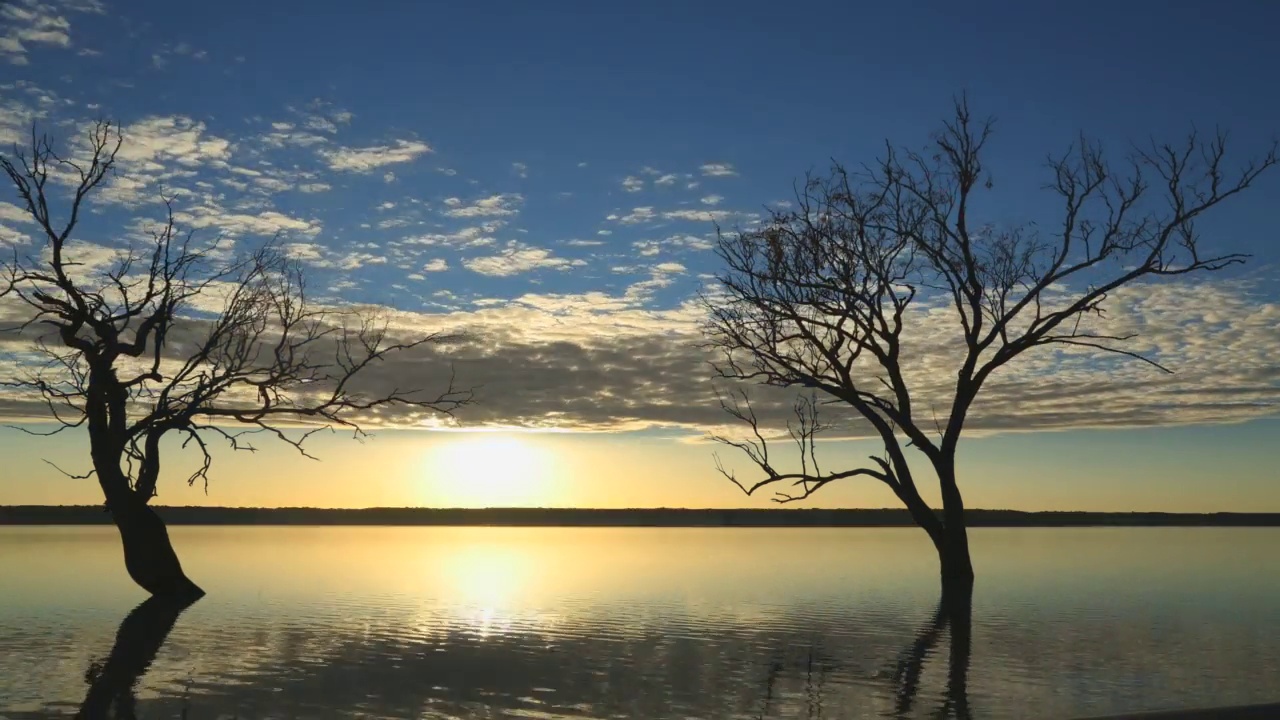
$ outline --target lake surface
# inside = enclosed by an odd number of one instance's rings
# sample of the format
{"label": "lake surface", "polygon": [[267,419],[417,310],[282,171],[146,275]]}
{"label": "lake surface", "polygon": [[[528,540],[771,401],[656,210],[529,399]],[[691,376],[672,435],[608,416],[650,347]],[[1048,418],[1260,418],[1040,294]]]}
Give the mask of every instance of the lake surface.
{"label": "lake surface", "polygon": [[[949,649],[948,632],[930,632],[937,599],[936,557],[922,531],[911,529],[734,529],[343,527],[221,527],[174,527],[170,530],[189,575],[210,593],[178,616],[131,700],[138,718],[875,718],[879,717],[1066,718],[1138,710],[1280,702],[1280,528],[975,529],[971,542],[977,574],[968,662]],[[109,527],[0,527],[0,718],[40,718],[74,714],[103,681],[131,661],[114,647],[122,621],[145,596],[125,576],[115,531]]]}

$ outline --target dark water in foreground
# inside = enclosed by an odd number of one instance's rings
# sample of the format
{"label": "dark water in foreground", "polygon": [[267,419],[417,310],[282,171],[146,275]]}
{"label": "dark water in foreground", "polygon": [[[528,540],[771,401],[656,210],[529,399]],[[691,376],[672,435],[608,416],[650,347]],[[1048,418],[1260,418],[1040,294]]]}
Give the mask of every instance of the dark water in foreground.
{"label": "dark water in foreground", "polygon": [[[210,594],[181,614],[135,693],[139,718],[391,717],[462,718],[787,718],[935,717],[966,708],[972,718],[1063,718],[1148,709],[1276,702],[1280,691],[1280,529],[1207,528],[978,529],[972,539],[979,581],[974,598],[971,650],[962,699],[949,690],[948,634],[928,632],[937,597],[934,558],[922,532],[909,529],[685,529],[177,527],[171,531],[189,572]],[[75,713],[107,663],[121,621],[143,597],[125,578],[113,529],[97,527],[0,527],[0,718],[50,717]]]}

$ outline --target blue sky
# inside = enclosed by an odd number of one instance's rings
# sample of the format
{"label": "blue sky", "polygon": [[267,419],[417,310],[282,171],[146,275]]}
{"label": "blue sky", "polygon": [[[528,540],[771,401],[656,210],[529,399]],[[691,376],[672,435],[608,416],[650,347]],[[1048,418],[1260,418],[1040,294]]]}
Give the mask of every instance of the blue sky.
{"label": "blue sky", "polygon": [[[1085,132],[1120,154],[1131,141],[1178,138],[1192,126],[1229,128],[1240,157],[1263,150],[1280,129],[1280,96],[1268,89],[1280,62],[1280,6],[1258,3],[1081,4],[1077,3],[765,3],[761,2],[509,3],[205,3],[11,0],[0,6],[0,139],[8,148],[32,119],[64,139],[95,116],[120,121],[127,132],[120,177],[104,190],[83,233],[87,261],[102,260],[156,218],[158,191],[174,193],[180,223],[208,236],[224,234],[243,248],[278,232],[326,301],[371,303],[402,312],[406,327],[462,327],[483,334],[485,351],[459,355],[459,374],[493,391],[464,422],[611,431],[646,438],[699,434],[716,422],[699,360],[684,342],[697,335],[692,296],[716,270],[712,222],[750,225],[769,205],[789,199],[793,180],[833,158],[855,163],[874,158],[885,142],[922,146],[962,90],[999,124],[988,161],[997,187],[983,206],[995,220],[1056,221],[1054,198],[1042,191],[1044,158]],[[1254,254],[1246,268],[1117,298],[1119,318],[1148,328],[1152,346],[1180,370],[1174,380],[1154,378],[1142,368],[1092,365],[1057,374],[1050,363],[1030,363],[989,410],[990,429],[1008,429],[1030,414],[1037,428],[1078,433],[1078,448],[1101,448],[1085,428],[1098,396],[1071,404],[1077,388],[1113,381],[1114,426],[1195,425],[1178,440],[1211,449],[1231,424],[1274,414],[1280,352],[1275,208],[1280,176],[1273,174],[1202,224],[1213,247]],[[30,228],[0,205],[0,244],[21,244]],[[1261,444],[1234,468],[1264,482]],[[703,450],[690,454],[688,474],[717,482]],[[1017,394],[1054,378],[1052,402]],[[1214,328],[1196,341],[1186,317]]]}

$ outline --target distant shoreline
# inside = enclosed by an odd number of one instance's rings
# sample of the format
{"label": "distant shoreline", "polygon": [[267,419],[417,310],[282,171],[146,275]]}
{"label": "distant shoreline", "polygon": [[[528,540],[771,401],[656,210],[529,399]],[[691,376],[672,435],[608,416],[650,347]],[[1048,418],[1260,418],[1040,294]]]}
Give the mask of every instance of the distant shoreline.
{"label": "distant shoreline", "polygon": [[[469,509],[459,508],[378,508],[356,509],[203,507],[197,506],[155,506],[156,511],[170,525],[322,525],[588,527],[911,527],[915,524],[904,509],[675,509],[667,508],[620,509],[508,508]],[[1139,512],[1112,513],[1077,511],[1033,512],[977,509],[966,512],[970,527],[1085,527],[1092,526],[1137,527],[1147,526],[1280,527],[1280,513],[1210,513],[1206,514]],[[102,506],[26,506],[0,506],[0,526],[25,525],[107,525],[111,521]]]}

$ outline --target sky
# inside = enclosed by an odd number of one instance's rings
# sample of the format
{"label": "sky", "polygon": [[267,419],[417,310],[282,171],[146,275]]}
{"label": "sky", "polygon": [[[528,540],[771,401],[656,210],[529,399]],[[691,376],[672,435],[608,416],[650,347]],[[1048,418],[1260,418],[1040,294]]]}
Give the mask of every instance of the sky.
{"label": "sky", "polygon": [[[0,0],[0,145],[8,152],[32,124],[71,142],[90,120],[109,117],[125,128],[118,173],[96,196],[77,243],[81,263],[105,263],[161,217],[160,192],[171,194],[179,226],[249,248],[275,235],[304,267],[318,301],[380,307],[400,331],[461,330],[470,338],[444,356],[411,356],[378,370],[381,381],[443,381],[451,359],[461,383],[480,390],[449,431],[415,428],[418,419],[391,417],[364,443],[339,432],[314,438],[315,463],[282,446],[218,457],[208,487],[185,487],[182,455],[161,481],[160,501],[169,504],[361,506],[770,506],[769,497],[745,497],[717,473],[707,433],[723,425],[701,349],[696,295],[718,271],[714,227],[748,227],[791,199],[795,180],[835,159],[854,164],[875,159],[886,143],[923,147],[959,92],[998,123],[987,161],[995,184],[981,206],[991,219],[1009,223],[1058,222],[1043,163],[1085,132],[1120,157],[1133,141],[1182,138],[1191,127],[1228,129],[1238,158],[1263,151],[1280,130],[1280,99],[1265,82],[1280,68],[1279,5],[1226,2],[1207,19],[1203,4],[1082,6],[1078,3],[936,3],[742,2],[373,4],[354,12],[350,3],[206,3]],[[1142,331],[1141,346],[1177,372],[1167,377],[1139,364],[1031,358],[1001,377],[978,407],[961,455],[962,482],[971,508],[1279,512],[1280,250],[1274,218],[1280,175],[1275,172],[1201,223],[1206,245],[1253,255],[1245,267],[1117,292],[1109,322]],[[63,477],[46,459],[80,472],[86,439],[68,434],[44,440],[0,429],[0,503],[99,503],[96,483]],[[853,479],[825,488],[808,506],[895,506],[885,488]],[[32,239],[13,193],[0,194],[0,244],[21,247]],[[857,438],[822,444],[827,467],[860,462],[878,446]],[[23,404],[0,388],[0,415],[26,428],[42,428]],[[20,371],[11,347],[0,350],[0,374]]]}

